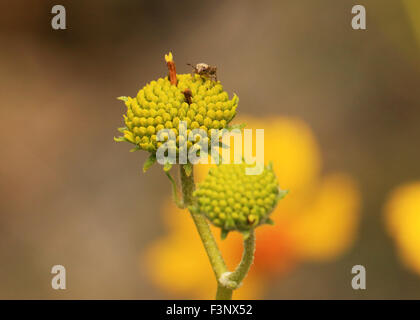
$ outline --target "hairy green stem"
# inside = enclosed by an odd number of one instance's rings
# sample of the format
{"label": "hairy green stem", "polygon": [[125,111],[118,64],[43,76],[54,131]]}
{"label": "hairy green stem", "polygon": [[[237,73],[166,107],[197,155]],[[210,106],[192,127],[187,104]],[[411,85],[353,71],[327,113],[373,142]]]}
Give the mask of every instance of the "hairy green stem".
{"label": "hairy green stem", "polygon": [[255,234],[254,229],[251,229],[249,236],[244,242],[244,249],[242,258],[240,263],[235,271],[229,276],[229,280],[236,282],[239,285],[246,276],[252,264],[254,259],[255,245]]}
{"label": "hairy green stem", "polygon": [[232,298],[233,290],[226,287],[218,283],[218,285],[216,295],[216,300],[232,300]]}
{"label": "hairy green stem", "polygon": [[[246,276],[253,262],[255,247],[255,234],[253,229],[251,230],[248,238],[244,242],[244,252],[240,263],[234,272],[230,273],[227,268],[216,242],[210,229],[208,222],[202,214],[190,211],[192,217],[208,256],[218,284],[216,296],[216,300],[232,300],[232,291],[238,287]],[[188,176],[182,164],[180,166],[180,172],[183,200],[185,207],[187,207],[193,204],[193,194],[195,187],[193,173],[193,169]]]}
{"label": "hairy green stem", "polygon": [[[190,212],[195,224],[208,256],[213,270],[217,280],[221,277],[222,274],[228,271],[228,270],[211,231],[208,223],[203,215],[198,213]],[[193,192],[195,188],[193,174],[193,170],[188,177],[182,165],[180,167],[180,173],[182,189],[183,199],[184,205],[187,207],[193,204]]]}
{"label": "hairy green stem", "polygon": [[242,258],[240,263],[234,272],[230,273],[225,273],[220,280],[217,292],[216,299],[231,299],[233,290],[239,288],[243,280],[246,276],[252,264],[254,259],[255,245],[255,233],[253,229],[252,229],[247,239],[244,240],[244,249]]}

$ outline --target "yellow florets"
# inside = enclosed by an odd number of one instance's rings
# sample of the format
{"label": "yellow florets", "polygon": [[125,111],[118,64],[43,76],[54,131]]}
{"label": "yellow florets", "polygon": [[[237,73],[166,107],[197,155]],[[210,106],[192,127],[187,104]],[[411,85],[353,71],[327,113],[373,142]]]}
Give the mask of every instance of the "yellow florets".
{"label": "yellow florets", "polygon": [[262,173],[258,175],[246,175],[246,164],[223,164],[211,169],[205,179],[194,193],[196,200],[196,207],[192,209],[203,214],[215,225],[222,229],[222,235],[232,230],[236,230],[246,233],[251,229],[265,223],[271,223],[269,216],[277,203],[287,192],[280,190],[278,183],[271,166],[265,167]]}
{"label": "yellow florets", "polygon": [[167,53],[169,54],[165,54],[165,61],[168,62],[172,62],[173,60],[173,56],[171,52]]}
{"label": "yellow florets", "polygon": [[[163,129],[170,129],[174,132],[177,142],[176,149],[180,148],[179,139],[179,123],[185,120],[188,130],[201,129],[210,137],[211,129],[225,129],[236,113],[238,98],[235,94],[231,100],[219,81],[213,81],[197,75],[181,74],[176,76],[178,81],[176,86],[171,84],[167,78],[161,78],[156,81],[152,81],[140,90],[135,98],[123,97],[128,110],[124,118],[126,127],[120,129],[124,136],[119,139],[135,144],[137,148],[154,153],[162,142],[157,141],[157,133]],[[190,101],[185,97],[184,90],[190,90],[191,96]],[[189,148],[195,143],[191,143],[188,147]]]}

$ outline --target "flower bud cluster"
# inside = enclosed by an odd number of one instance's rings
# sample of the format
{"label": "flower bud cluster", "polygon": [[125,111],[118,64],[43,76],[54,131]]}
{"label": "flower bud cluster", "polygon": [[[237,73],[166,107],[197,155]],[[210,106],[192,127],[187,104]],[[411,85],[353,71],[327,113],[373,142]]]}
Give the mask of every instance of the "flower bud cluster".
{"label": "flower bud cluster", "polygon": [[[128,97],[124,99],[128,111],[124,116],[126,128],[122,128],[123,139],[136,145],[140,149],[154,153],[162,144],[157,135],[160,130],[165,129],[171,130],[175,134],[177,151],[183,145],[191,130],[198,129],[210,137],[212,129],[225,129],[235,115],[238,102],[236,94],[231,100],[219,81],[213,81],[197,75],[185,74],[178,74],[177,79],[177,85],[172,85],[167,78],[161,78],[156,81],[152,81],[142,88],[134,98]],[[184,136],[180,132],[180,124],[184,120],[187,126]],[[196,141],[187,141],[186,145],[189,150],[201,137],[197,137]],[[189,100],[184,93],[188,89],[190,94]]]}

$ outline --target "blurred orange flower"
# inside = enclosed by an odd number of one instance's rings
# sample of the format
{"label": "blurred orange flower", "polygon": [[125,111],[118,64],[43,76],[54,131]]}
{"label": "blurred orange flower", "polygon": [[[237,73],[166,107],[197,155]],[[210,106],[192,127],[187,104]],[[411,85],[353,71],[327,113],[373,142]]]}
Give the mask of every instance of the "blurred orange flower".
{"label": "blurred orange flower", "polygon": [[[321,176],[321,159],[318,145],[309,127],[299,119],[278,117],[257,119],[249,117],[241,120],[247,124],[246,128],[264,129],[264,157],[266,162],[271,161],[282,189],[289,189],[290,193],[279,204],[272,214],[275,225],[256,228],[256,252],[254,264],[242,287],[235,291],[234,299],[256,299],[262,296],[265,285],[271,277],[282,275],[290,271],[299,263],[305,261],[326,261],[334,259],[348,248],[354,240],[358,228],[360,195],[352,177],[339,173]],[[163,209],[168,233],[150,246],[146,255],[150,276],[157,285],[176,298],[186,297],[207,299],[214,298],[216,282],[203,247],[189,215],[170,204],[165,204]],[[239,233],[231,232],[226,240],[220,240],[219,231],[212,227],[223,255],[229,268],[234,269],[240,260],[242,252],[242,239]],[[196,180],[200,181],[206,175],[209,165],[196,165]]]}
{"label": "blurred orange flower", "polygon": [[399,186],[394,190],[391,193],[385,207],[386,219],[386,225],[390,234],[395,240],[399,255],[406,266],[412,270],[420,274],[420,181]]}

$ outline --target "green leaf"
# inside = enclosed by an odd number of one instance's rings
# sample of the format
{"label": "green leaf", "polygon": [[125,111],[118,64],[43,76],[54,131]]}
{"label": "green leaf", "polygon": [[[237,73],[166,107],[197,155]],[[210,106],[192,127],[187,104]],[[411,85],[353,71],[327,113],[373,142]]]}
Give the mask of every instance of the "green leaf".
{"label": "green leaf", "polygon": [[221,229],[221,238],[222,240],[226,239],[229,232],[229,230]]}
{"label": "green leaf", "polygon": [[186,208],[185,207],[182,200],[180,199],[178,194],[176,182],[175,181],[171,174],[169,173],[169,169],[168,171],[165,171],[165,173],[169,179],[171,183],[172,189],[172,194],[174,201],[178,208],[182,209]]}
{"label": "green leaf", "polygon": [[119,100],[121,100],[125,102],[129,99],[128,98],[127,96],[121,96],[116,98]]}
{"label": "green leaf", "polygon": [[275,224],[273,220],[271,218],[267,218],[264,223],[270,225],[274,225]]}
{"label": "green leaf", "polygon": [[167,173],[169,172],[172,167],[172,164],[168,162],[166,162],[163,168],[163,170]]}
{"label": "green leaf", "polygon": [[235,222],[231,216],[228,216],[227,215],[226,220],[224,224],[224,228],[227,230],[236,229],[236,226]]}
{"label": "green leaf", "polygon": [[224,142],[219,142],[221,148],[224,149],[230,149],[230,146],[223,143]]}
{"label": "green leaf", "polygon": [[193,168],[191,163],[186,163],[188,164],[183,165],[184,170],[186,175],[189,177],[191,175]]}
{"label": "green leaf", "polygon": [[231,125],[227,127],[227,130],[231,131],[235,129],[237,129],[241,130],[246,127],[246,124],[244,123],[240,124],[237,124]]}
{"label": "green leaf", "polygon": [[127,141],[123,136],[119,136],[121,137],[114,137],[114,141],[118,142]]}
{"label": "green leaf", "polygon": [[276,200],[278,201],[284,198],[289,192],[289,190],[280,190]]}
{"label": "green leaf", "polygon": [[188,210],[192,213],[198,214],[199,212],[198,207],[195,205],[190,205],[189,207],[188,205]]}
{"label": "green leaf", "polygon": [[155,154],[151,154],[144,164],[143,167],[143,172],[146,172],[156,161],[156,156]]}
{"label": "green leaf", "polygon": [[244,241],[245,240],[247,240],[248,239],[250,235],[250,231],[248,230],[242,230],[244,231],[239,231],[242,233]]}
{"label": "green leaf", "polygon": [[122,127],[117,129],[120,133],[124,133],[125,130],[129,130],[128,129],[127,127]]}
{"label": "green leaf", "polygon": [[210,153],[211,156],[214,162],[219,165],[220,164],[222,163],[222,157],[221,153],[217,150],[214,152],[213,153],[213,149]]}

